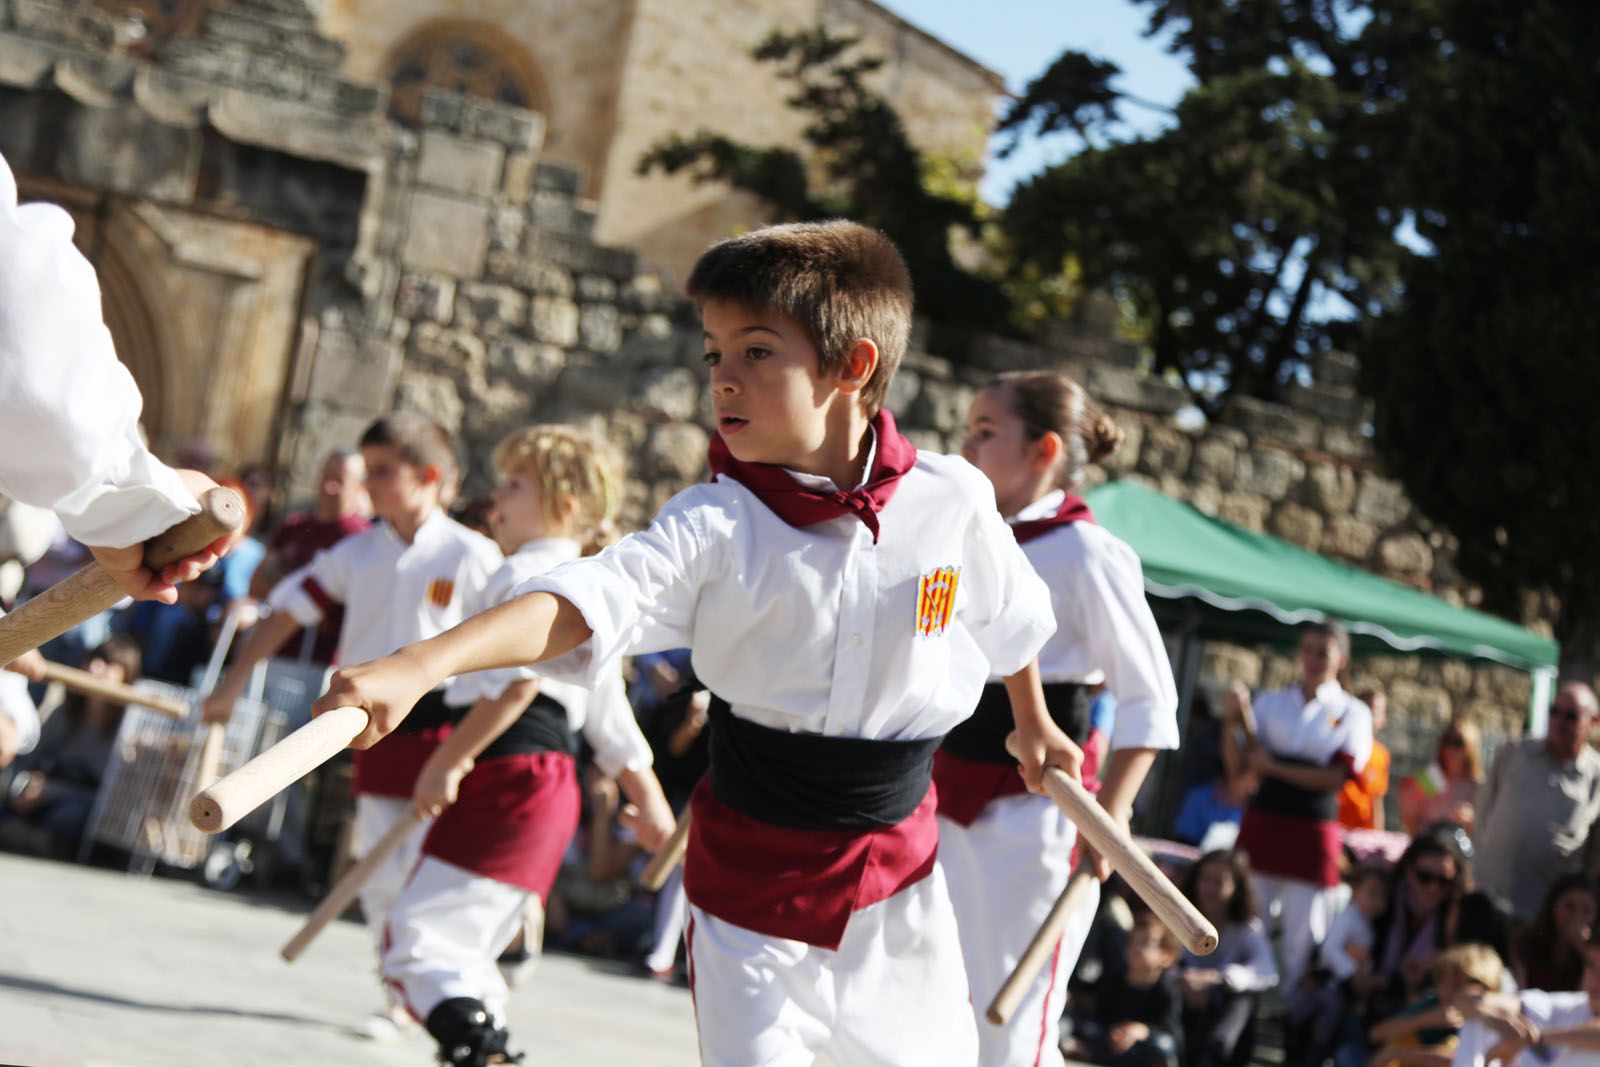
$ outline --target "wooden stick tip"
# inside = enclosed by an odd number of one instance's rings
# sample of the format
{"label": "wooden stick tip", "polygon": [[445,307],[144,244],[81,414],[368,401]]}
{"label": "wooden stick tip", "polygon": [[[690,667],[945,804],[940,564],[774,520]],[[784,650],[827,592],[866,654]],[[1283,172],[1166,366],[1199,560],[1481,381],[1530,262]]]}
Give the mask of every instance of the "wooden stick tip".
{"label": "wooden stick tip", "polygon": [[219,487],[204,493],[199,502],[204,514],[217,523],[230,530],[235,529],[243,523],[245,512],[243,500],[239,493],[229,488]]}
{"label": "wooden stick tip", "polygon": [[225,828],[222,808],[207,791],[202,791],[192,799],[189,810],[190,820],[195,827],[205,833],[216,834]]}
{"label": "wooden stick tip", "polygon": [[1009,1020],[1009,1014],[1000,1012],[992,1007],[986,1011],[985,1016],[988,1022],[996,1026],[1005,1026]]}

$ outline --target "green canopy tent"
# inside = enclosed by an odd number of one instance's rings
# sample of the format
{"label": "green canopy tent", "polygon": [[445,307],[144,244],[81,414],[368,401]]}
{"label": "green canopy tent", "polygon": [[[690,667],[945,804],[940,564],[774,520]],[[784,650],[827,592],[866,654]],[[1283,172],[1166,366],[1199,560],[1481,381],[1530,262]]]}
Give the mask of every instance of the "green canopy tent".
{"label": "green canopy tent", "polygon": [[1141,558],[1147,594],[1164,633],[1178,642],[1175,664],[1180,696],[1179,722],[1186,723],[1198,676],[1203,642],[1213,640],[1293,646],[1297,624],[1331,617],[1350,629],[1355,654],[1394,651],[1462,659],[1486,659],[1529,671],[1533,678],[1528,725],[1530,734],[1542,734],[1559,658],[1559,644],[1514,624],[1336,562],[1276,538],[1239,527],[1132,481],[1113,481],[1084,493],[1097,521],[1130,545]]}

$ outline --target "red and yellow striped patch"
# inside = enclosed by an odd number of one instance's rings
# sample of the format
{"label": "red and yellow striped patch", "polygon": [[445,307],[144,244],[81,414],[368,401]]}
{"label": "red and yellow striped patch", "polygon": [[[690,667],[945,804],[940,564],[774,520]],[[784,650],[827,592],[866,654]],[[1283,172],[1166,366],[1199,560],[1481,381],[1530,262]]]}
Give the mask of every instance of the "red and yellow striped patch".
{"label": "red and yellow striped patch", "polygon": [[919,636],[934,636],[944,632],[953,617],[960,568],[945,566],[920,577],[916,622],[916,631]]}
{"label": "red and yellow striped patch", "polygon": [[453,597],[455,582],[451,579],[435,579],[427,586],[427,602],[433,606],[443,608],[449,606]]}

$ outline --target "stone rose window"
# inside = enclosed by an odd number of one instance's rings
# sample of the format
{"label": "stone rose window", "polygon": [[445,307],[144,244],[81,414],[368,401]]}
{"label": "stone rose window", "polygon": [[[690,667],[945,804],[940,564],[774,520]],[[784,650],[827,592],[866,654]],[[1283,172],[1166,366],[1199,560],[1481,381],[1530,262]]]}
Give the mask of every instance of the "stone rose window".
{"label": "stone rose window", "polygon": [[428,89],[440,88],[532,110],[543,110],[542,81],[532,60],[519,45],[493,26],[466,20],[444,19],[427,22],[407,36],[392,52],[386,64],[391,91],[390,113],[399,121],[413,125],[419,124],[422,98]]}

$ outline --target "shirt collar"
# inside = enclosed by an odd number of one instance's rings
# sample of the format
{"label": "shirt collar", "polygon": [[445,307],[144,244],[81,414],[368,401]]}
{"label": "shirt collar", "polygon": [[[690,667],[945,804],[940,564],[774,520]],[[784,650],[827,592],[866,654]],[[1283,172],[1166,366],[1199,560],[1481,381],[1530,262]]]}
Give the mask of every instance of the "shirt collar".
{"label": "shirt collar", "polygon": [[1066,494],[1064,489],[1056,489],[1024,507],[1014,515],[1006,518],[1008,523],[1031,521],[1051,517],[1058,511],[1065,499]]}
{"label": "shirt collar", "polygon": [[[783,468],[788,475],[805,488],[823,491],[834,491],[838,488],[828,476],[805,473],[787,468]],[[860,479],[854,488],[860,488],[870,479],[876,459],[877,451],[877,429],[869,423],[868,448]]]}
{"label": "shirt collar", "polygon": [[566,537],[552,536],[532,539],[522,544],[512,555],[522,559],[548,558],[554,563],[567,562],[579,558],[582,554],[582,547],[577,541]]}

